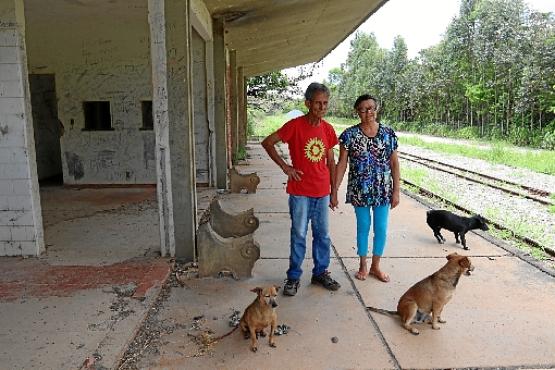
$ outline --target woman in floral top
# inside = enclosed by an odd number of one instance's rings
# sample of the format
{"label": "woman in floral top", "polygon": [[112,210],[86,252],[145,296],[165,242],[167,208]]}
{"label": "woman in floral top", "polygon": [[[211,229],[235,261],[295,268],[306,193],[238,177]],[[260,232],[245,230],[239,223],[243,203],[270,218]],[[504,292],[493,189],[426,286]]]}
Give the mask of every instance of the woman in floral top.
{"label": "woman in floral top", "polygon": [[[349,162],[349,170],[346,203],[350,203],[354,206],[357,223],[357,253],[360,258],[360,265],[355,277],[360,280],[365,280],[369,274],[384,282],[390,281],[388,274],[380,270],[380,260],[385,247],[388,221],[389,209],[397,206],[400,200],[399,189],[400,172],[397,151],[397,137],[392,129],[379,123],[376,119],[379,108],[377,100],[368,94],[359,97],[355,102],[354,107],[360,119],[360,123],[345,130],[339,137],[340,149],[339,159],[337,165],[335,186],[332,190],[332,206],[336,207],[338,203],[337,192]],[[369,271],[367,267],[368,239],[373,216],[373,242],[372,261]]]}

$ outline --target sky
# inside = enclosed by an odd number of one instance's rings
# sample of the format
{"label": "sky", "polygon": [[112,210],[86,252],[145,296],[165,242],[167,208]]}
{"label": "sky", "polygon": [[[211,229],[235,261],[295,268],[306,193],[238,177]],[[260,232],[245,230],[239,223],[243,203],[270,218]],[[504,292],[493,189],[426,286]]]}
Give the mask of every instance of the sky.
{"label": "sky", "polygon": [[[364,23],[357,29],[366,33],[373,32],[381,48],[392,49],[394,38],[399,35],[403,36],[408,48],[408,58],[415,58],[421,50],[437,44],[453,18],[458,14],[460,4],[459,0],[426,0],[422,1],[406,0],[389,0]],[[300,82],[303,91],[311,81],[322,82],[331,68],[338,67],[345,61],[349,50],[350,42],[354,36],[354,33],[325,57],[315,70],[313,76],[307,81]],[[532,9],[544,12],[555,12],[555,0],[527,0],[527,4]]]}

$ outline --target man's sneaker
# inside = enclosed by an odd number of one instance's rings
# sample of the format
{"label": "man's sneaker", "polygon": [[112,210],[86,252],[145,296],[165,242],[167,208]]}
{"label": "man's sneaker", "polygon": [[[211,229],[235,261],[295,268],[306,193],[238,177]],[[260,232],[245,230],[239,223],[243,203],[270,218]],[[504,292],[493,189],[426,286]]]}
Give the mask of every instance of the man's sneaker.
{"label": "man's sneaker", "polygon": [[312,275],[311,283],[314,284],[318,284],[329,290],[335,291],[339,289],[341,286],[337,281],[330,277],[330,273],[326,270],[325,272],[317,276]]}
{"label": "man's sneaker", "polygon": [[295,296],[297,292],[299,285],[299,280],[286,279],[285,282],[283,290],[283,295],[290,296]]}

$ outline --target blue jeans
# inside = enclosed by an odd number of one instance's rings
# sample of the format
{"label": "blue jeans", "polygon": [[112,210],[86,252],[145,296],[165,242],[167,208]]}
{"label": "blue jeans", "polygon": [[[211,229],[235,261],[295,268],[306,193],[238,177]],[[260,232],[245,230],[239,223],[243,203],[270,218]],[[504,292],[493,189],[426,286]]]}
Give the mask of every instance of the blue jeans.
{"label": "blue jeans", "polygon": [[306,239],[309,220],[311,224],[313,240],[312,241],[312,253],[314,264],[312,271],[313,276],[317,276],[325,272],[329,265],[330,261],[330,251],[331,241],[328,229],[328,217],[329,195],[317,198],[301,196],[289,195],[289,208],[291,220],[290,249],[289,268],[287,271],[287,278],[291,280],[299,280],[302,274],[302,265],[306,251]]}
{"label": "blue jeans", "polygon": [[368,250],[368,243],[370,228],[372,221],[371,210],[374,216],[373,231],[374,235],[373,240],[373,255],[382,257],[385,248],[390,204],[386,204],[378,207],[354,207],[357,223],[357,254],[363,257],[367,256]]}

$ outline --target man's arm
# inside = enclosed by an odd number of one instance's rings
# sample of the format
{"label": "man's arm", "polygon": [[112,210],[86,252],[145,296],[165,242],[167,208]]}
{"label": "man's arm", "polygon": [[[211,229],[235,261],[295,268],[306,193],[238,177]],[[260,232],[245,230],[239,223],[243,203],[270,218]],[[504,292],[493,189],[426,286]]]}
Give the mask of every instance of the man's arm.
{"label": "man's arm", "polygon": [[263,140],[261,144],[270,157],[282,170],[288,177],[289,179],[293,179],[300,182],[301,177],[299,176],[303,175],[303,172],[295,169],[292,166],[288,165],[278,153],[275,147],[276,144],[281,141],[281,139],[276,131]]}
{"label": "man's arm", "polygon": [[[336,185],[335,187],[336,181],[336,168],[335,157],[333,148],[331,148],[327,150],[327,166],[329,170],[330,176],[330,181],[332,195]],[[332,198],[330,195],[330,205],[329,205],[332,210],[337,206],[336,202],[332,202]]]}

